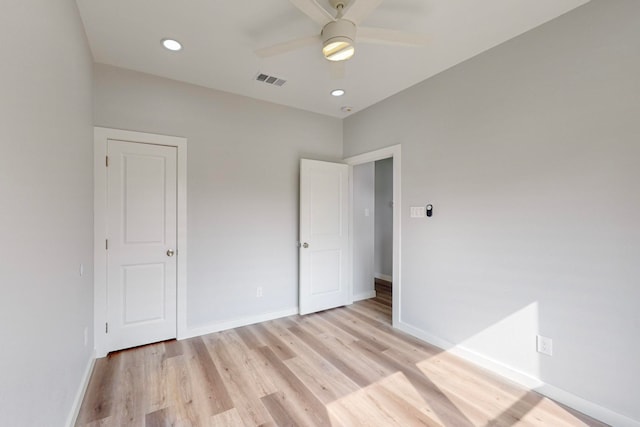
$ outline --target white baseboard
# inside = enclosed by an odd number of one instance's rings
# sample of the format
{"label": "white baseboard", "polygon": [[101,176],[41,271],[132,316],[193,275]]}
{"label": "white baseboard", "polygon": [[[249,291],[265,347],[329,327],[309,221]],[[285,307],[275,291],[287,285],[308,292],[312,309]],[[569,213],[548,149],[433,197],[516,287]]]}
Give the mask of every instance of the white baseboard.
{"label": "white baseboard", "polygon": [[361,292],[353,295],[353,302],[358,301],[366,299],[375,298],[377,295],[375,290],[369,290],[371,291]]}
{"label": "white baseboard", "polygon": [[78,389],[72,406],[71,411],[68,415],[66,425],[69,427],[75,426],[83,400],[85,394],[92,374],[96,359],[96,355],[94,350],[88,362],[80,384]]}
{"label": "white baseboard", "polygon": [[630,418],[589,401],[572,394],[547,383],[543,383],[536,391],[554,400],[564,404],[596,419],[617,427],[640,427],[640,421]]}
{"label": "white baseboard", "polygon": [[228,321],[214,323],[209,325],[192,328],[187,329],[184,334],[178,337],[180,340],[204,335],[221,331],[254,324],[289,316],[300,313],[298,307],[294,307],[285,310],[274,312],[270,312],[255,316],[249,316]]}
{"label": "white baseboard", "polygon": [[457,346],[447,341],[404,322],[400,321],[397,326],[402,331],[422,340],[445,350],[450,353],[469,361],[483,368],[487,369],[523,386],[528,389],[534,390],[550,398],[596,419],[617,427],[640,427],[640,421],[632,419],[568,392],[546,383],[541,380],[507,365],[461,346]]}
{"label": "white baseboard", "polygon": [[375,273],[374,276],[375,278],[385,280],[390,282],[394,281],[393,280],[392,276],[380,273]]}

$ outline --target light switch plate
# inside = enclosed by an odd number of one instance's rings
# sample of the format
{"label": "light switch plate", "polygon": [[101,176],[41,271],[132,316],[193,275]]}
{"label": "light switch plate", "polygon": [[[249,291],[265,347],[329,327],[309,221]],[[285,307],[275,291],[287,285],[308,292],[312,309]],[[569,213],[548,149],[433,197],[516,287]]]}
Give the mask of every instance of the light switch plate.
{"label": "light switch plate", "polygon": [[418,207],[411,207],[410,210],[410,214],[411,218],[421,218],[426,216],[426,210],[425,206],[420,206]]}

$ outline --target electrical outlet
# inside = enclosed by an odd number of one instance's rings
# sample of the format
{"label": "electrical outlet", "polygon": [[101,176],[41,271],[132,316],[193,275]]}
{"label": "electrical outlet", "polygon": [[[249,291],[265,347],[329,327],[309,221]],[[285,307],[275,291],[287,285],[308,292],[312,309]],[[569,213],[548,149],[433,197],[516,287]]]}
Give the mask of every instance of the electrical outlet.
{"label": "electrical outlet", "polygon": [[552,357],[553,349],[552,339],[550,338],[537,335],[536,339],[537,349],[538,352]]}
{"label": "electrical outlet", "polygon": [[263,288],[261,287],[257,287],[256,293],[256,297],[259,298],[263,296]]}
{"label": "electrical outlet", "polygon": [[88,327],[85,327],[84,330],[84,346],[86,347],[88,344]]}

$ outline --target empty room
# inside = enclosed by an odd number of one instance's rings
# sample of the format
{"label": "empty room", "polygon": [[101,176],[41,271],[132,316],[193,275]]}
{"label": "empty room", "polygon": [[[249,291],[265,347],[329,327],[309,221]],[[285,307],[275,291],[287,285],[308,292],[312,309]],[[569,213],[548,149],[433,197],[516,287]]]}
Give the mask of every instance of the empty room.
{"label": "empty room", "polygon": [[9,427],[186,426],[640,426],[640,166],[640,0],[192,0],[3,0],[1,17],[0,112],[3,154],[0,158],[1,336],[0,425]]}

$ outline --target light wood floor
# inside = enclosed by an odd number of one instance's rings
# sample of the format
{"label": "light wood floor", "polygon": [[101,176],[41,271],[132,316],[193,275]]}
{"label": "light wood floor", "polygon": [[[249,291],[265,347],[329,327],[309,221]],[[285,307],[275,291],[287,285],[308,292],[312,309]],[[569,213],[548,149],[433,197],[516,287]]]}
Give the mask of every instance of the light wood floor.
{"label": "light wood floor", "polygon": [[390,294],[381,294],[378,298],[360,302],[353,305],[302,317],[295,316],[177,342],[171,341],[114,353],[97,361],[78,419],[78,426],[425,426],[605,426],[533,392],[528,392],[513,384],[390,327]]}

